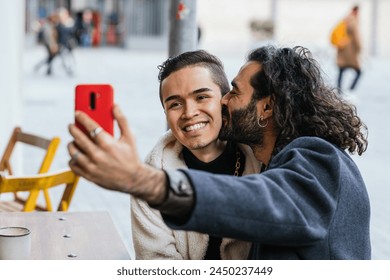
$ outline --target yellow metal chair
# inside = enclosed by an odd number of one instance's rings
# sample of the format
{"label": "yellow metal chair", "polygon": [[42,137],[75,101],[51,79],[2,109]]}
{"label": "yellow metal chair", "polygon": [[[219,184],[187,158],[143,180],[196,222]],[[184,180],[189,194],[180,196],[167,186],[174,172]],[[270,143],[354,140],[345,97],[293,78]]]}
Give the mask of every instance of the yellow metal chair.
{"label": "yellow metal chair", "polygon": [[[6,148],[0,162],[0,171],[4,173],[4,174],[13,175],[13,170],[11,164],[11,156],[17,143],[21,143],[24,144],[41,149],[46,150],[44,157],[37,173],[39,174],[48,172],[53,161],[55,154],[60,142],[60,138],[56,137],[49,139],[39,136],[22,132],[21,127],[16,127],[13,132]],[[43,208],[39,210],[45,210],[52,211],[51,203],[48,191],[43,188],[43,192],[46,203],[46,207],[41,207],[37,205],[37,208]],[[21,205],[25,205],[26,199],[21,198],[15,191],[14,195],[15,201]],[[30,191],[30,196],[37,197],[40,192],[36,190]]]}
{"label": "yellow metal chair", "polygon": [[[78,183],[79,177],[74,174],[70,169],[61,170],[61,171],[39,174],[28,176],[0,175],[0,193],[24,192],[27,191],[31,193],[24,205],[22,210],[27,212],[35,210],[39,191],[47,191],[51,188],[62,185],[66,185],[61,198],[58,204],[57,211],[67,211]],[[14,201],[0,201],[0,212],[22,211],[16,207]],[[43,208],[37,210],[52,211],[51,209],[41,209]]]}

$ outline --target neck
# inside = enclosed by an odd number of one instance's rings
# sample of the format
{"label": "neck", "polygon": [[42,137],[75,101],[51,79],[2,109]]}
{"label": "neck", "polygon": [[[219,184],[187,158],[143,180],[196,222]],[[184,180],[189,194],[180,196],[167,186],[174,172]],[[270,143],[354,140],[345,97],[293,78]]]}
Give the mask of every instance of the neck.
{"label": "neck", "polygon": [[272,133],[265,133],[263,140],[263,143],[258,145],[252,145],[250,146],[253,151],[255,158],[259,161],[266,165],[268,165],[271,158],[272,153],[274,149],[276,141],[276,137],[277,136]]}
{"label": "neck", "polygon": [[201,161],[207,163],[212,161],[222,154],[225,148],[226,144],[226,142],[218,140],[217,140],[204,147],[200,149],[194,149],[190,150],[193,155]]}

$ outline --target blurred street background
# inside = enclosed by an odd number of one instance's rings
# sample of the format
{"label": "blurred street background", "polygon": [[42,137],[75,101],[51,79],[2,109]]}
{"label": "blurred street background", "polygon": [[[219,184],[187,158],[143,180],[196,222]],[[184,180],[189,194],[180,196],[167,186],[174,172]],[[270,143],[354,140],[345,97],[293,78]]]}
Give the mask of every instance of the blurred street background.
{"label": "blurred street background", "polygon": [[[66,126],[73,122],[74,104],[74,89],[77,84],[94,83],[111,83],[115,91],[115,102],[121,106],[136,137],[140,156],[144,158],[166,128],[165,117],[158,96],[157,66],[168,57],[169,1],[159,0],[96,0],[74,1],[26,0],[23,7],[24,23],[24,34],[17,61],[8,59],[7,49],[0,49],[0,78],[3,85],[11,84],[1,93],[0,152],[4,148],[14,126],[20,125],[24,131],[49,137],[60,136],[61,144],[51,170],[66,168],[69,160],[66,147],[70,139]],[[212,0],[197,0],[196,18],[200,33],[198,48],[207,50],[219,57],[224,63],[229,80],[233,78],[244,62],[246,54],[255,47],[270,43],[285,46],[301,45],[309,48],[322,66],[328,83],[336,85],[337,69],[335,62],[335,51],[329,43],[330,30],[349,10],[356,1],[342,0]],[[372,258],[377,259],[390,259],[390,177],[386,176],[390,154],[388,123],[390,119],[390,37],[389,0],[360,0],[359,4],[361,9],[361,27],[363,44],[362,65],[362,75],[351,102],[356,105],[358,113],[369,129],[369,144],[367,152],[361,156],[353,156],[363,175],[371,200],[371,224]],[[92,10],[95,28],[90,44],[85,46],[77,45],[73,50],[72,73],[63,68],[61,57],[54,58],[50,76],[44,68],[37,71],[33,68],[46,57],[46,49],[37,42],[38,21],[60,7],[66,7],[75,21],[86,8]],[[82,179],[77,189],[69,211],[108,211],[132,257],[134,256],[130,224],[130,199],[128,195],[104,190]],[[35,173],[39,159],[28,151],[20,151],[19,170],[23,173]],[[14,82],[19,93],[17,99],[12,92]],[[9,78],[17,65],[18,77]],[[347,72],[344,83],[349,83],[352,78]],[[0,11],[3,6],[10,4],[0,4]],[[120,133],[116,127],[116,137]],[[6,19],[0,22],[5,25]]]}

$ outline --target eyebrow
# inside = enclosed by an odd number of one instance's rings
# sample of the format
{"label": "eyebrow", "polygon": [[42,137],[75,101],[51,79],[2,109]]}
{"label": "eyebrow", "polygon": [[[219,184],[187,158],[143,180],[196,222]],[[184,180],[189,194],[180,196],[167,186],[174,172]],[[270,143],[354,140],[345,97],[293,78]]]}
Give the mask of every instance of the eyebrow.
{"label": "eyebrow", "polygon": [[197,94],[202,93],[208,91],[212,91],[212,89],[208,88],[202,88],[198,89],[192,92],[192,94]]}
{"label": "eyebrow", "polygon": [[[192,92],[191,91],[191,95],[194,95],[209,91],[212,91],[212,89],[205,87],[204,88],[200,88],[195,90]],[[164,104],[165,103],[172,100],[178,99],[180,98],[179,95],[172,95],[168,97],[164,100]]]}

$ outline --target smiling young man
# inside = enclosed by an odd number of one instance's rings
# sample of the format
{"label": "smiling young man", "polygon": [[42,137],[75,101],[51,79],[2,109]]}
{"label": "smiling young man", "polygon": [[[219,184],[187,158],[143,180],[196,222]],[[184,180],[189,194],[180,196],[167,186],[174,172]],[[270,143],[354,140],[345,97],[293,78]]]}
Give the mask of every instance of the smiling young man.
{"label": "smiling young man", "polygon": [[[146,162],[152,166],[164,169],[189,168],[222,174],[239,175],[258,172],[259,166],[249,147],[219,140],[218,136],[222,125],[221,106],[221,97],[229,91],[229,85],[221,62],[214,56],[204,51],[185,52],[177,57],[168,59],[160,67],[160,97],[170,130],[162,137],[147,157]],[[159,211],[153,209],[144,201],[132,197],[131,203],[133,240],[137,259],[246,259],[249,253],[250,243],[217,237],[194,232],[172,231],[164,222]]]}

